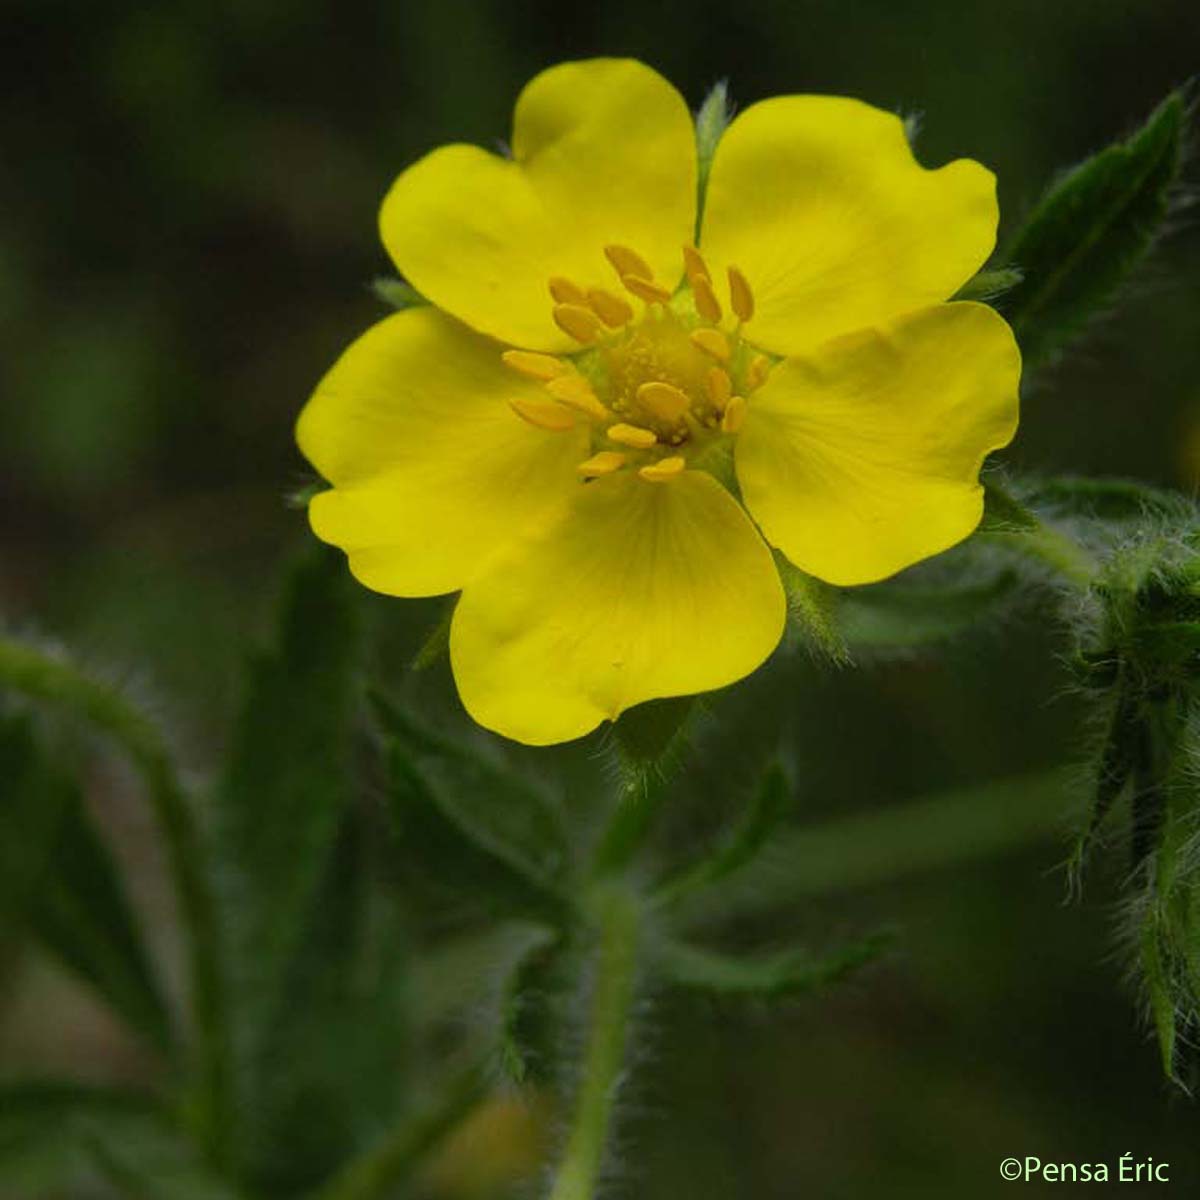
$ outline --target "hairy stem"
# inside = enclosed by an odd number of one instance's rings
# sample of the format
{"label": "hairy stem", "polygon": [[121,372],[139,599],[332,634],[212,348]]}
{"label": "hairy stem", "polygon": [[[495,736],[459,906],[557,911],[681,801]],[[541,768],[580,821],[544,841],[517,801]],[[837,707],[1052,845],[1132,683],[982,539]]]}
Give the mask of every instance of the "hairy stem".
{"label": "hairy stem", "polygon": [[228,1130],[229,1042],[219,964],[218,929],[214,897],[204,866],[200,832],[171,755],[159,729],[116,688],[92,677],[64,658],[13,639],[0,637],[0,683],[34,698],[63,708],[99,728],[123,749],[144,780],[148,797],[164,835],[189,947],[194,1025],[199,1044],[200,1090],[197,1118],[202,1136],[216,1158],[221,1160],[221,1130]]}
{"label": "hairy stem", "polygon": [[446,1092],[425,1109],[407,1120],[359,1159],[352,1162],[314,1196],[312,1200],[369,1200],[392,1195],[396,1188],[446,1135],[453,1131],[487,1094],[484,1072],[479,1067],[471,1067],[454,1080]]}
{"label": "hairy stem", "polygon": [[636,982],[639,912],[635,898],[626,892],[614,889],[602,895],[599,910],[600,935],[587,1044],[567,1143],[549,1200],[593,1200],[624,1065]]}

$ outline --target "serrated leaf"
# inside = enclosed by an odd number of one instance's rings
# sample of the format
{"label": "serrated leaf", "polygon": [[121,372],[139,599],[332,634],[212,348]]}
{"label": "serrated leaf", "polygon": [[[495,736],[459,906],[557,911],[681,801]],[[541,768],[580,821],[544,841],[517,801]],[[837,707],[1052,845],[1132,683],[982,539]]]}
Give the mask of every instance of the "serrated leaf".
{"label": "serrated leaf", "polygon": [[215,796],[214,839],[219,897],[227,930],[227,981],[233,998],[235,1063],[243,1091],[241,1107],[254,1106],[255,1070],[263,1037],[286,1003],[285,982],[331,854],[350,789],[350,766],[360,641],[355,589],[339,555],[320,547],[297,565],[288,579],[280,615],[276,647],[252,661],[245,696],[228,759]]}
{"label": "serrated leaf", "polygon": [[507,863],[542,888],[554,888],[568,866],[571,852],[561,810],[545,793],[514,770],[469,745],[456,743],[431,731],[377,691],[372,694],[373,709],[397,753],[421,781],[443,816],[488,854]]}
{"label": "serrated leaf", "polygon": [[721,996],[738,997],[779,998],[811,992],[837,982],[878,957],[891,941],[891,933],[878,933],[820,954],[800,949],[759,956],[732,956],[673,941],[660,948],[659,965],[667,979],[677,986]]}
{"label": "serrated leaf", "polygon": [[57,766],[36,739],[30,719],[15,717],[0,719],[0,812],[5,830],[0,842],[0,918],[36,938],[78,977],[86,982],[129,1026],[164,1051],[170,1052],[173,1042],[171,1018],[118,869],[109,850],[97,832],[75,782]]}
{"label": "serrated leaf", "polygon": [[1095,314],[1109,303],[1120,285],[1142,261],[1160,233],[1170,208],[1171,192],[1178,179],[1186,106],[1181,92],[1174,92],[1163,102],[1139,131],[1075,167],[1047,191],[1009,245],[1005,258],[1023,271],[1024,279],[1008,293],[1000,306],[1016,333],[1027,365],[1046,358],[1078,334]]}
{"label": "serrated leaf", "polygon": [[311,909],[301,944],[284,979],[285,1002],[263,1037],[256,1067],[255,1107],[243,1117],[253,1128],[247,1173],[261,1192],[274,1195],[298,1195],[310,1191],[365,1147],[377,1130],[395,1121],[407,1091],[409,1047],[406,939],[400,914],[393,899],[380,888],[372,870],[369,833],[363,817],[353,812],[348,818]]}
{"label": "serrated leaf", "polygon": [[764,774],[742,818],[725,839],[716,846],[710,855],[667,880],[659,890],[657,898],[661,903],[671,903],[686,895],[702,890],[719,882],[753,861],[774,832],[781,826],[793,807],[791,788],[783,769],[777,764],[772,764]]}

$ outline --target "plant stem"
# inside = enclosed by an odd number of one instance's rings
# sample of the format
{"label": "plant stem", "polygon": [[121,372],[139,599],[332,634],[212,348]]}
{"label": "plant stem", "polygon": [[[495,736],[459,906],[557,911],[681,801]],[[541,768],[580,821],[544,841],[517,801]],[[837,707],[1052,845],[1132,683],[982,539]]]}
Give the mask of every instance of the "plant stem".
{"label": "plant stem", "polygon": [[1035,517],[1036,525],[1031,528],[1011,532],[995,531],[982,534],[987,539],[1010,548],[1049,567],[1065,581],[1081,589],[1087,589],[1100,574],[1101,565],[1091,552],[1072,538]]}
{"label": "plant stem", "polygon": [[604,892],[599,905],[599,944],[589,1033],[571,1127],[564,1153],[549,1200],[590,1200],[594,1195],[624,1064],[637,974],[639,915],[637,901],[630,893],[615,888]]}
{"label": "plant stem", "polygon": [[475,1108],[487,1093],[485,1074],[479,1067],[472,1067],[462,1073],[441,1097],[423,1111],[405,1121],[366,1154],[354,1161],[315,1194],[312,1200],[370,1200],[392,1194],[398,1184],[408,1177],[425,1156]]}
{"label": "plant stem", "polygon": [[200,832],[171,755],[159,728],[114,687],[93,678],[63,657],[10,638],[0,637],[0,682],[31,697],[56,705],[97,726],[121,747],[144,779],[147,794],[163,833],[189,946],[193,1015],[201,1065],[199,1122],[203,1139],[220,1161],[221,1131],[230,1128],[226,1116],[229,1100],[229,1041],[219,963],[218,930],[215,902],[204,866]]}

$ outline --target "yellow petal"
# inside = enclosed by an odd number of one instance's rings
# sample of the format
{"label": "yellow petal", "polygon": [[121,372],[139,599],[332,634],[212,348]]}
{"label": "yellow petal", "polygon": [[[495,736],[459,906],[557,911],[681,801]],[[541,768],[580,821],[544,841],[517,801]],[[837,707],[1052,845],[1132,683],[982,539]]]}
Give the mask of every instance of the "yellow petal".
{"label": "yellow petal", "polygon": [[385,319],[352,344],[319,385],[299,419],[296,436],[303,454],[334,487],[311,500],[308,516],[317,535],[347,551],[354,574],[369,588],[401,596],[434,595],[460,589],[507,540],[569,498],[578,486],[575,465],[586,451],[587,430],[552,433],[532,427],[509,407],[512,402],[548,403],[541,385],[506,368],[495,345],[431,308],[412,308]]}
{"label": "yellow petal", "polygon": [[736,118],[718,144],[707,193],[701,248],[710,262],[738,267],[753,292],[754,316],[746,330],[749,341],[780,354],[796,353],[828,339],[950,297],[980,267],[993,249],[998,215],[993,174],[972,160],[957,160],[937,170],[924,170],[913,157],[900,118],[853,99],[822,96],[787,96],[756,103]]}
{"label": "yellow petal", "polygon": [[635,249],[659,279],[674,283],[681,274],[677,246],[690,238],[694,221],[696,166],[691,116],[676,90],[653,70],[634,60],[599,59],[558,65],[536,76],[516,102],[511,160],[462,143],[439,148],[408,169],[395,181],[379,215],[384,244],[407,278],[435,304],[480,331],[526,349],[558,351],[578,349],[551,319],[547,288],[550,279],[567,280],[582,291],[609,283],[612,275],[603,247],[616,243]]}
{"label": "yellow petal", "polygon": [[745,502],[767,539],[803,570],[836,585],[854,585],[877,581],[957,543],[975,529],[983,509],[978,473],[986,453],[1009,443],[1017,426],[1020,355],[1009,327],[991,308],[974,303],[953,303],[915,311],[879,327],[836,339],[806,356],[789,358],[775,368],[748,408],[735,450],[736,471]]}
{"label": "yellow petal", "polygon": [[455,611],[450,638],[451,662],[461,698],[475,721],[508,737],[531,744],[547,744],[579,737],[634,704],[658,697],[697,693],[726,685],[753,671],[770,653],[781,635],[786,604],[770,553],[737,503],[711,476],[689,470],[666,486],[654,486],[625,471],[578,487],[576,502],[558,525],[524,538],[466,590]]}

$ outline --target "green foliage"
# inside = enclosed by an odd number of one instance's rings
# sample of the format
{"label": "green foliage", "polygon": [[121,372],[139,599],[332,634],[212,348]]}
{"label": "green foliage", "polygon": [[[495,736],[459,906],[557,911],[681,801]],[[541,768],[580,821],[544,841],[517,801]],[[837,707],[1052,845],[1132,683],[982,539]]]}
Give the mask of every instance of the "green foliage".
{"label": "green foliage", "polygon": [[1179,173],[1187,107],[1181,91],[1168,96],[1140,130],[1125,140],[1112,145],[1067,173],[1045,193],[1007,248],[1005,259],[1021,271],[1023,279],[1007,292],[1000,306],[1016,332],[1027,366],[1048,358],[1076,336],[1095,314],[1111,302],[1120,286],[1143,260],[1164,228]]}
{"label": "green foliage", "polygon": [[3,1194],[16,1200],[27,1200],[52,1195],[92,1195],[95,1182],[104,1180],[121,1195],[148,1200],[236,1200],[238,1193],[210,1171],[180,1131],[157,1104],[139,1093],[56,1082],[29,1082],[0,1087],[0,1174],[7,1183]]}
{"label": "green foliage", "polygon": [[260,1124],[273,1120],[262,1099],[273,1087],[272,1037],[295,999],[288,986],[297,956],[307,953],[304,941],[351,791],[352,733],[356,713],[360,636],[355,593],[339,556],[321,547],[298,564],[289,579],[282,607],[276,649],[257,656],[250,665],[246,694],[223,775],[215,792],[213,853],[226,934],[226,982],[231,1000],[234,1101],[243,1115],[236,1129],[234,1157],[252,1176],[276,1154]]}
{"label": "green foliage", "polygon": [[387,796],[398,852],[411,871],[418,872],[448,900],[452,894],[460,905],[469,899],[492,915],[522,916],[561,926],[571,905],[561,885],[570,858],[560,815],[545,796],[512,772],[494,764],[473,751],[450,743],[427,731],[379,694],[374,695],[374,708],[384,731],[389,784]]}
{"label": "green foliage", "polygon": [[372,281],[371,290],[377,298],[397,312],[409,308],[429,305],[429,301],[404,279],[390,277],[379,277]]}
{"label": "green foliage", "polygon": [[727,81],[721,80],[711,88],[696,115],[697,177],[698,196],[696,224],[696,239],[699,240],[709,175],[718,143],[732,119],[733,111]]}
{"label": "green foliage", "polygon": [[77,784],[55,763],[36,737],[31,719],[22,716],[0,717],[0,810],[5,832],[0,841],[0,918],[12,930],[30,934],[99,994],[135,1030],[161,1051],[171,1052],[174,1042],[171,1019],[117,867],[83,803]]}
{"label": "green foliage", "polygon": [[1023,272],[1013,266],[980,271],[960,289],[953,299],[958,300],[973,300],[983,302],[990,302],[1003,296],[1022,282]]}
{"label": "green foliage", "polygon": [[774,557],[788,602],[789,632],[793,633],[818,657],[842,666],[849,662],[849,653],[839,621],[841,597],[845,594],[798,569],[779,552]]}
{"label": "green foliage", "polygon": [[880,932],[819,955],[806,948],[778,952],[766,955],[732,956],[682,943],[668,943],[660,948],[658,961],[666,979],[675,986],[723,997],[775,999],[809,993],[842,980],[863,966],[877,959],[892,940],[892,934]]}

